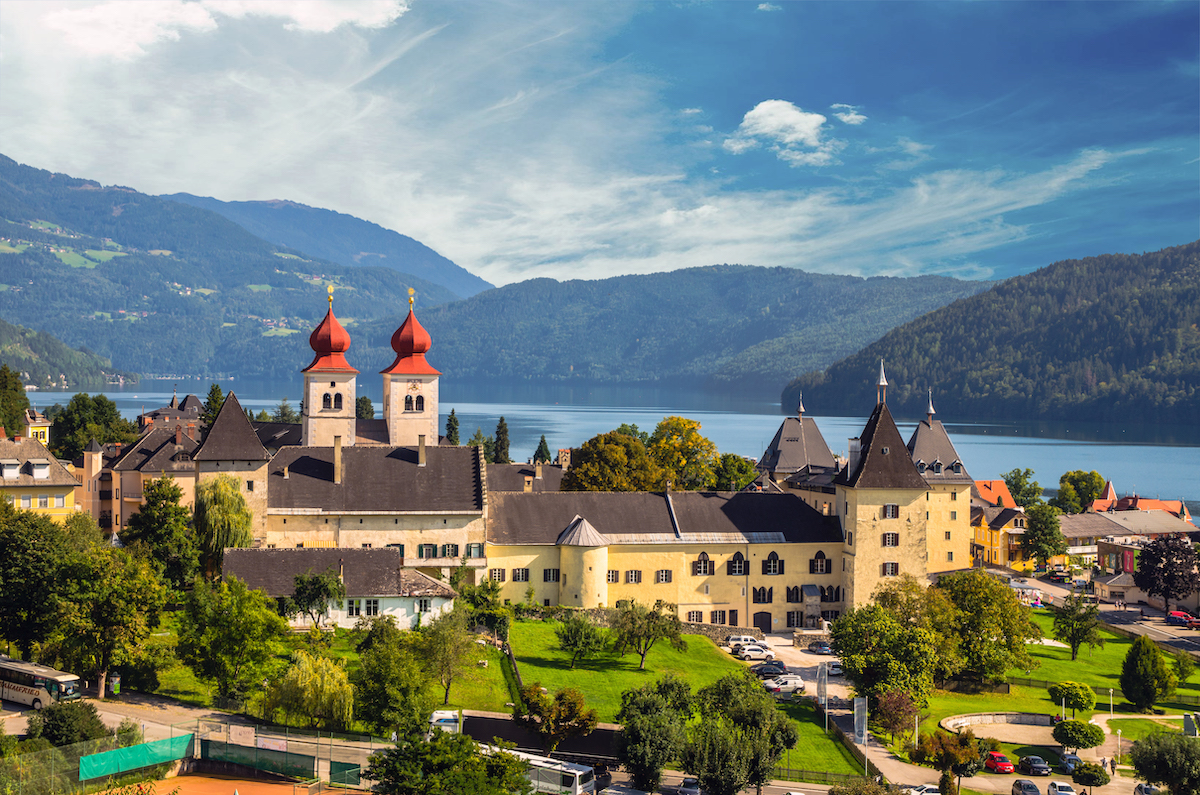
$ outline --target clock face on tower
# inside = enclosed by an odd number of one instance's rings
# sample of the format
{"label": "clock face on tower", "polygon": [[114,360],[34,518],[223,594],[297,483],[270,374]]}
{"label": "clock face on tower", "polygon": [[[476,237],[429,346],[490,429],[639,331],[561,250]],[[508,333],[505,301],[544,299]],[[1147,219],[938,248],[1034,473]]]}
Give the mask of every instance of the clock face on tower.
{"label": "clock face on tower", "polygon": [[416,392],[420,391],[421,385],[421,381],[417,380],[408,380],[408,390],[411,392]]}

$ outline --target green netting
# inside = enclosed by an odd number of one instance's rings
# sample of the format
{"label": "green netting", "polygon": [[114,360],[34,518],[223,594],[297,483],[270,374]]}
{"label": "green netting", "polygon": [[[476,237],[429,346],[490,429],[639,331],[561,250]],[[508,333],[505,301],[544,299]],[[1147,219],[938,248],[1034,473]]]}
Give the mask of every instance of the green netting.
{"label": "green netting", "polygon": [[330,760],[330,772],[329,779],[331,784],[352,785],[358,785],[361,783],[360,778],[360,766],[354,763],[342,762],[335,760]]}
{"label": "green netting", "polygon": [[101,777],[115,775],[162,763],[181,759],[190,754],[194,735],[188,734],[183,736],[160,740],[82,757],[79,761],[79,781],[85,781]]}
{"label": "green netting", "polygon": [[315,757],[306,755],[207,740],[201,740],[201,758],[229,762],[300,778],[312,777],[315,769]]}

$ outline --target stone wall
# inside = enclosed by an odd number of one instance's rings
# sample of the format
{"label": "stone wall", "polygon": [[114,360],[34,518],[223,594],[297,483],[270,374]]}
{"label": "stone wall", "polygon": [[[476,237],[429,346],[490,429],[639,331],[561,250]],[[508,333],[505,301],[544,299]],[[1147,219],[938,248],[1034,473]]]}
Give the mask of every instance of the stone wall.
{"label": "stone wall", "polygon": [[1048,714],[1005,712],[996,713],[974,713],[949,716],[939,722],[940,727],[949,731],[955,732],[970,726],[986,724],[1018,724],[1052,726],[1052,716]]}
{"label": "stone wall", "polygon": [[725,645],[725,639],[732,635],[747,635],[759,640],[763,640],[763,633],[758,629],[751,627],[735,627],[724,625],[697,623],[683,623],[683,634],[700,635],[710,638],[718,647]]}

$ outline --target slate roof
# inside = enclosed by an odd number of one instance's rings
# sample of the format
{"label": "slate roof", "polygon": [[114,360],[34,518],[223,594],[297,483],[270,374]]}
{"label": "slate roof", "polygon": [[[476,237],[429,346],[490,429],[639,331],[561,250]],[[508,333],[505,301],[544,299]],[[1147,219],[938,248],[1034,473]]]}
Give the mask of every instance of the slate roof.
{"label": "slate roof", "polygon": [[236,576],[252,589],[263,590],[270,598],[293,595],[295,576],[302,574],[341,573],[348,596],[410,596],[451,598],[456,595],[451,587],[413,569],[403,569],[400,550],[393,548],[281,548],[230,548],[224,552],[223,573],[225,577]]}
{"label": "slate roof", "polygon": [[565,473],[563,469],[557,465],[543,464],[541,468],[542,477],[538,480],[535,464],[486,464],[488,492],[524,492],[525,477],[534,478],[531,490],[535,492],[559,491]]}
{"label": "slate roof", "polygon": [[271,455],[284,446],[295,446],[302,443],[302,425],[298,423],[283,423],[268,421],[252,421],[251,425],[260,443]]}
{"label": "slate roof", "polygon": [[1111,574],[1097,575],[1092,577],[1093,582],[1111,587],[1135,587],[1135,583],[1132,574],[1128,572],[1119,572]]}
{"label": "slate roof", "polygon": [[[971,525],[977,527],[985,520],[990,528],[998,529],[1013,523],[1015,519],[1025,517],[1024,512],[1015,508],[1011,508],[995,506],[987,506],[979,507],[973,506],[971,510]],[[1013,534],[1023,534],[1026,528],[1011,526],[1009,532]]]}
{"label": "slate roof", "polygon": [[198,461],[262,461],[269,460],[270,456],[258,438],[254,429],[237,399],[235,394],[231,391],[226,398],[204,441],[194,457]]}
{"label": "slate roof", "polygon": [[[0,460],[6,463],[14,461],[18,464],[18,477],[11,479],[0,479],[0,487],[69,486],[75,487],[79,483],[72,474],[56,459],[52,457],[44,446],[36,439],[25,438],[18,442],[11,439],[0,439]],[[43,479],[34,479],[31,461],[44,462],[48,464],[48,477]]]}
{"label": "slate roof", "polygon": [[195,469],[193,459],[196,451],[200,446],[199,442],[182,433],[176,445],[176,433],[173,428],[159,427],[148,431],[126,448],[120,456],[110,467],[115,471],[137,471],[146,473],[159,472],[182,472],[192,475]]}
{"label": "slate roof", "polygon": [[556,540],[557,545],[567,546],[598,547],[608,546],[609,541],[601,534],[585,519],[577,515],[571,523]]}
{"label": "slate roof", "polygon": [[783,422],[757,465],[758,470],[775,473],[792,474],[808,466],[815,466],[832,468],[836,466],[833,456],[814,419],[807,417],[788,417]]}
{"label": "slate roof", "polygon": [[[582,516],[610,544],[711,543],[840,543],[843,537],[835,519],[823,516],[792,494],[729,492],[670,492],[670,505],[662,492],[556,492],[552,493],[497,493],[489,495],[488,542],[497,545],[554,545],[576,516]],[[671,517],[672,506],[679,531]]]}
{"label": "slate roof", "polygon": [[1063,515],[1059,516],[1060,528],[1064,537],[1069,539],[1078,538],[1100,538],[1114,534],[1113,524],[1106,519],[1105,515],[1082,513],[1083,514]]}
{"label": "slate roof", "polygon": [[[918,470],[928,484],[973,484],[972,480],[961,460],[941,421],[926,419],[917,424],[907,446],[911,459],[918,466]],[[954,463],[959,463],[960,472],[955,472],[953,468]],[[936,472],[938,462],[941,464],[941,472]],[[920,472],[920,466],[923,462],[925,470]]]}
{"label": "slate roof", "polygon": [[418,467],[418,448],[374,445],[355,445],[342,447],[343,476],[340,485],[333,482],[333,447],[285,447],[278,452],[268,467],[268,509],[334,513],[428,513],[432,512],[481,513],[484,501],[480,455],[476,447],[426,447],[427,465]]}
{"label": "slate roof", "polygon": [[906,446],[885,403],[878,403],[872,413],[860,437],[860,450],[857,466],[852,470],[849,465],[835,478],[835,483],[856,488],[879,489],[912,489],[925,490],[928,486],[910,457]]}
{"label": "slate roof", "polygon": [[1196,532],[1196,527],[1165,511],[1154,510],[1150,511],[1123,511],[1089,514],[1109,521],[1112,525],[1107,535],[1144,535],[1151,536],[1175,533],[1183,533],[1188,534]]}

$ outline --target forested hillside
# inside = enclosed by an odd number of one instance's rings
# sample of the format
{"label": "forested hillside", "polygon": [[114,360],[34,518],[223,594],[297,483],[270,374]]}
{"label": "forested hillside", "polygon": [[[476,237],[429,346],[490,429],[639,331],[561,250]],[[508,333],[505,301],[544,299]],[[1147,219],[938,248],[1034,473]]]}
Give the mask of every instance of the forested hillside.
{"label": "forested hillside", "polygon": [[1195,424],[1200,422],[1200,242],[1140,255],[1115,254],[1060,262],[1002,283],[981,294],[958,301],[897,328],[873,344],[823,371],[808,373],[789,384],[781,396],[784,407],[792,406],[801,389],[807,409],[813,413],[866,414],[874,401],[879,359],[884,358],[889,382],[888,402],[894,413],[915,417],[924,413],[928,387],[933,389],[935,407],[943,420],[1023,418],[1111,420]]}
{"label": "forested hillside", "polygon": [[53,385],[75,387],[93,387],[102,385],[117,376],[130,381],[137,381],[136,373],[115,371],[109,361],[86,349],[76,350],[69,347],[48,333],[35,331],[0,320],[0,362],[22,376],[23,383],[43,387]]}
{"label": "forested hillside", "polygon": [[225,202],[211,198],[181,193],[162,197],[186,204],[214,211],[264,240],[347,266],[379,265],[419,277],[448,290],[457,298],[472,296],[493,286],[416,240],[362,219],[330,210],[311,207],[291,201],[257,201]]}

